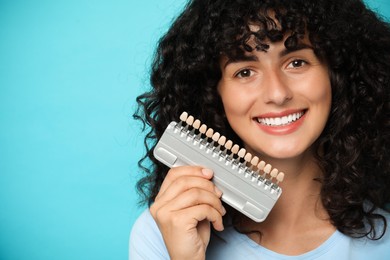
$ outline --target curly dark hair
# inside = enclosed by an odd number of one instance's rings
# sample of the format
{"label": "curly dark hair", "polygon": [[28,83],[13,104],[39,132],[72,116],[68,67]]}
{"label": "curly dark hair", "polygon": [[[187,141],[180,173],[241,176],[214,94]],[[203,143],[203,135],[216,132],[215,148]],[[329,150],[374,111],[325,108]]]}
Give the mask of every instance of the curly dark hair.
{"label": "curly dark hair", "polygon": [[[376,240],[383,236],[387,226],[385,217],[376,211],[390,201],[390,180],[389,140],[390,35],[390,26],[385,20],[368,8],[359,0],[259,0],[255,1],[195,0],[189,2],[182,13],[173,23],[170,29],[160,40],[152,67],[150,91],[137,97],[138,108],[133,117],[141,120],[148,131],[145,138],[146,154],[138,163],[146,175],[136,184],[145,202],[152,203],[169,169],[153,157],[152,150],[168,124],[179,117],[182,111],[187,112],[239,144],[241,140],[231,129],[224,115],[224,110],[216,87],[221,77],[219,62],[222,54],[232,59],[239,58],[247,51],[267,51],[266,41],[281,41],[288,35],[284,43],[287,49],[293,49],[307,35],[317,56],[328,65],[332,89],[332,108],[327,124],[316,144],[322,149],[317,155],[318,161],[323,170],[321,197],[324,206],[329,213],[332,224],[341,232],[353,237],[368,237]],[[254,37],[258,46],[252,48],[247,42]],[[249,26],[254,24],[263,29],[252,32]],[[375,224],[383,220],[383,229],[378,231]]]}

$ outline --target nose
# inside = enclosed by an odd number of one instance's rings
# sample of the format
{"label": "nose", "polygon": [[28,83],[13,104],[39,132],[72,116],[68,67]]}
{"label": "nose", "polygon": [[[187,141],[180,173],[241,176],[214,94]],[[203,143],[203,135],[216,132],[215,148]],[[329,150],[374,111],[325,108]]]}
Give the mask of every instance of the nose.
{"label": "nose", "polygon": [[268,71],[263,74],[263,79],[261,89],[263,90],[262,95],[265,103],[280,105],[282,105],[286,102],[292,99],[293,94],[286,79],[277,71]]}

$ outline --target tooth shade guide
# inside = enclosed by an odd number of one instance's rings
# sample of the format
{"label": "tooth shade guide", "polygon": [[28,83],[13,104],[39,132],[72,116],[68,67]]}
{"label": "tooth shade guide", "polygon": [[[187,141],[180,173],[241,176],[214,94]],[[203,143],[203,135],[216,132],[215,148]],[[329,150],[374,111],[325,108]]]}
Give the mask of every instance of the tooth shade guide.
{"label": "tooth shade guide", "polygon": [[210,128],[206,131],[206,135],[208,138],[212,138],[214,131],[212,128]]}
{"label": "tooth shade guide", "polygon": [[233,145],[233,144],[231,140],[229,140],[225,142],[224,146],[225,148],[224,153],[226,156],[229,152],[230,155],[232,152],[231,153],[231,149]]}
{"label": "tooth shade guide", "polygon": [[221,135],[217,132],[213,133],[215,134],[212,134],[210,142],[208,145],[209,148],[213,148],[215,144],[215,142],[217,142],[220,136]]}
{"label": "tooth shade guide", "polygon": [[[223,156],[227,156],[231,153],[231,150],[230,150],[233,144],[231,140],[227,140],[226,142],[226,137],[224,136],[223,135],[224,139],[224,143],[225,144],[221,145],[221,149],[223,150]],[[229,157],[225,157],[227,158]]]}
{"label": "tooth shade guide", "polygon": [[224,146],[226,142],[226,137],[225,136],[221,136],[218,141],[218,143],[220,146]]}
{"label": "tooth shade guide", "polygon": [[256,171],[257,165],[259,161],[259,158],[256,156],[254,156],[250,162],[251,164],[251,169],[254,171]]}
{"label": "tooth shade guide", "polygon": [[233,154],[237,154],[239,150],[239,146],[235,144],[235,146],[234,144],[231,150]]}
{"label": "tooth shade guide", "polygon": [[[188,134],[188,132],[187,132],[192,125],[194,121],[194,117],[193,116],[189,116],[185,119],[187,120],[183,120],[181,121],[185,123],[185,125],[182,129],[182,131],[181,129],[182,133],[184,133]],[[186,117],[184,116],[181,118],[183,119]]]}
{"label": "tooth shade guide", "polygon": [[[245,172],[251,176],[252,180],[264,183],[274,183],[275,187],[284,180],[284,173],[279,171],[275,168],[261,160],[257,156],[253,156],[251,153],[247,152],[245,148],[241,148],[230,140],[226,140],[227,138],[214,131],[212,128],[208,128],[206,124],[202,124],[200,120],[193,117],[186,112],[183,112],[180,116],[180,121],[177,125],[182,131],[187,133],[187,135],[195,136],[196,131],[196,138],[202,142],[208,147],[212,149],[226,160],[232,160],[232,163],[237,164],[241,167],[245,167]],[[260,174],[261,171],[264,174]],[[265,177],[269,174],[269,177]],[[190,127],[190,131],[188,131]]]}
{"label": "tooth shade guide", "polygon": [[260,162],[257,166],[257,168],[261,171],[263,171],[266,164],[264,161],[260,161]]}
{"label": "tooth shade guide", "polygon": [[219,138],[220,138],[220,134],[217,132],[215,132],[212,137],[212,139],[214,142],[218,142]]}
{"label": "tooth shade guide", "polygon": [[193,116],[189,116],[186,121],[185,121],[187,125],[192,126],[192,125],[194,122],[194,117]]}
{"label": "tooth shade guide", "polygon": [[221,136],[218,140],[217,144],[218,143],[217,149],[218,153],[220,151],[222,150],[220,149],[225,150],[224,146],[226,142],[226,138],[225,136]]}
{"label": "tooth shade guide", "polygon": [[237,163],[245,156],[246,152],[245,148],[242,148],[238,151],[237,156],[238,154]]}
{"label": "tooth shade guide", "polygon": [[233,142],[230,140],[228,140],[224,145],[226,149],[231,150],[233,145]]}
{"label": "tooth shade guide", "polygon": [[[226,137],[224,136],[220,136],[218,140],[216,142],[217,145],[214,151],[214,152],[218,153],[222,151],[223,150],[224,150],[224,145],[226,141]],[[221,149],[222,147],[222,150]]]}
{"label": "tooth shade guide", "polygon": [[277,177],[279,171],[275,168],[273,169],[272,169],[271,173],[270,171],[271,181],[272,179]]}
{"label": "tooth shade guide", "polygon": [[242,161],[240,160],[243,159],[246,153],[246,152],[245,148],[242,148],[238,151],[237,156],[237,157],[234,162],[236,164],[238,164]]}
{"label": "tooth shade guide", "polygon": [[177,130],[178,129],[182,128],[183,123],[185,123],[185,121],[186,121],[188,117],[188,113],[186,112],[182,112],[182,113],[179,118],[180,118],[180,122],[176,125]]}
{"label": "tooth shade guide", "polygon": [[194,128],[195,129],[197,129],[198,130],[201,124],[200,120],[196,119],[192,125]]}
{"label": "tooth shade guide", "polygon": [[252,154],[248,152],[248,153],[245,154],[244,159],[245,161],[249,163],[250,162],[252,158]]}
{"label": "tooth shade guide", "polygon": [[[282,192],[282,188],[277,186],[277,182],[282,180],[284,175],[279,172],[272,171],[273,166],[266,166],[271,170],[267,171],[270,175],[266,179],[260,176],[263,172],[258,174],[257,164],[258,165],[264,170],[265,165],[261,167],[259,158],[249,153],[230,140],[226,141],[227,138],[219,134],[214,135],[214,131],[210,130],[199,121],[185,115],[185,121],[171,122],[166,129],[153,150],[156,159],[170,168],[180,165],[202,165],[214,170],[214,175],[215,185],[222,185],[224,181],[229,189],[224,190],[225,196],[225,202],[255,221],[260,222],[265,219]],[[172,155],[176,156],[179,160],[174,160]],[[210,146],[213,141],[215,146]],[[181,123],[181,127],[176,127]]]}
{"label": "tooth shade guide", "polygon": [[196,131],[199,129],[201,123],[200,120],[196,119],[192,124],[192,129],[190,133],[191,136],[194,136]]}
{"label": "tooth shade guide", "polygon": [[199,129],[199,131],[201,134],[205,134],[207,130],[207,125],[203,124],[202,124]]}
{"label": "tooth shade guide", "polygon": [[235,157],[233,156],[237,154],[239,150],[239,146],[236,144],[235,143],[231,149],[231,153],[229,157],[231,159],[232,159]]}
{"label": "tooth shade guide", "polygon": [[272,168],[273,167],[269,164],[266,164],[263,170],[264,172],[268,174],[269,172],[270,174],[270,172]]}
{"label": "tooth shade guide", "polygon": [[208,147],[209,143],[208,142],[210,138],[212,138],[213,133],[213,129],[212,128],[208,128],[206,132],[205,131],[205,136],[202,140],[201,142],[205,145],[207,145]]}
{"label": "tooth shade guide", "polygon": [[188,117],[188,113],[187,112],[183,112],[180,116],[180,120],[183,122],[185,122],[186,121]]}
{"label": "tooth shade guide", "polygon": [[[203,124],[199,127],[198,131],[199,131],[198,135],[194,138],[199,141],[200,140],[204,137],[201,135],[204,135],[207,130],[207,125]],[[194,123],[195,125],[195,122]]]}
{"label": "tooth shade guide", "polygon": [[264,174],[264,176],[267,174],[269,174],[271,170],[272,166],[270,164],[266,164],[263,170]]}
{"label": "tooth shade guide", "polygon": [[283,172],[279,172],[279,173],[276,178],[277,182],[275,183],[278,184],[284,180],[285,174]]}
{"label": "tooth shade guide", "polygon": [[251,160],[251,164],[255,166],[257,166],[258,162],[259,162],[259,158],[257,156],[253,156],[253,158]]}
{"label": "tooth shade guide", "polygon": [[248,167],[250,166],[250,162],[252,158],[252,154],[248,152],[248,153],[245,154],[244,159],[245,162]]}
{"label": "tooth shade guide", "polygon": [[245,148],[241,148],[237,154],[240,158],[243,158],[245,156],[246,152]]}

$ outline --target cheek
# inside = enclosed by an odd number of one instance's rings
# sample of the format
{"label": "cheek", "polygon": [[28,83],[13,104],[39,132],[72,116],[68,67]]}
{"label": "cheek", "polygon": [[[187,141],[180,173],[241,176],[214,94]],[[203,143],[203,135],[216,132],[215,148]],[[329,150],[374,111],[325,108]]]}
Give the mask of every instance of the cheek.
{"label": "cheek", "polygon": [[331,86],[330,81],[328,77],[328,74],[324,71],[322,72],[317,74],[309,80],[307,80],[304,89],[301,90],[307,97],[313,104],[314,105],[329,107],[330,110],[331,96]]}
{"label": "cheek", "polygon": [[238,89],[240,88],[236,88],[229,86],[224,86],[219,89],[220,96],[225,110],[225,112],[227,117],[240,116],[248,112],[255,100],[254,96],[246,91]]}
{"label": "cheek", "polygon": [[316,94],[313,98],[320,104],[330,110],[331,102],[331,87],[329,81],[328,83],[323,85],[323,87],[319,89],[320,90],[315,93]]}

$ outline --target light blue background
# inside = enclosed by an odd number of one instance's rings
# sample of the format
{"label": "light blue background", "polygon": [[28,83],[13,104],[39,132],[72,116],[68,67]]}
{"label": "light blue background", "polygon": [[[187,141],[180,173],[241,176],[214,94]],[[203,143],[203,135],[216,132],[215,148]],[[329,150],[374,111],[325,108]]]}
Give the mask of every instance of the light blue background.
{"label": "light blue background", "polygon": [[[134,186],[139,174],[137,162],[143,153],[143,142],[139,124],[132,119],[135,106],[135,97],[148,88],[148,71],[156,41],[166,29],[173,18],[184,5],[185,0],[150,0],[146,1],[124,0],[90,1],[86,0],[46,1],[0,0],[0,259],[126,259],[129,233],[132,225],[142,209],[137,206],[137,196]],[[384,15],[390,18],[390,4],[387,0],[369,2]]]}

